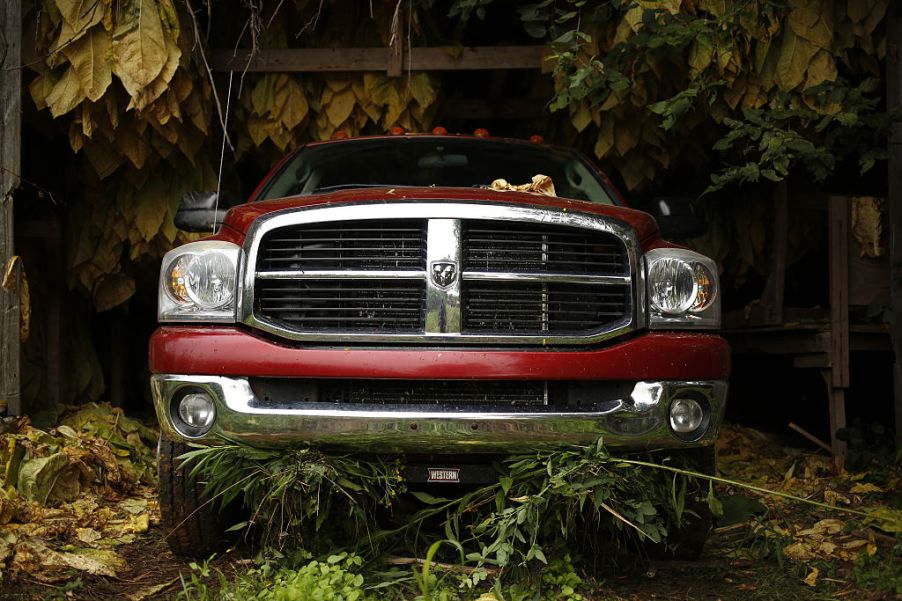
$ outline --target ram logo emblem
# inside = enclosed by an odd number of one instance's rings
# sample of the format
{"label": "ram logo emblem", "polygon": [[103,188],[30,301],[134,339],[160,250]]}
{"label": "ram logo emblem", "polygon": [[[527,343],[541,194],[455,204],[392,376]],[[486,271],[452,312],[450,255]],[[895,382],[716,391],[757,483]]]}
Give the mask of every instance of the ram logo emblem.
{"label": "ram logo emblem", "polygon": [[440,287],[443,288],[448,286],[454,282],[457,274],[457,265],[453,262],[436,262],[432,264],[432,279],[435,284]]}

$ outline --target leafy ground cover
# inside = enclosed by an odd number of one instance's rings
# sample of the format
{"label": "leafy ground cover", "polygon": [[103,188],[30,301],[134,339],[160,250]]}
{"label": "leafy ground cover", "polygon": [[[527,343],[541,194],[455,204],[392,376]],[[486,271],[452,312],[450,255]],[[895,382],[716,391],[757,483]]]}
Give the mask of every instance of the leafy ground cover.
{"label": "leafy ground cover", "polygon": [[[902,595],[902,536],[900,520],[902,471],[893,454],[872,452],[855,470],[836,475],[829,456],[786,447],[774,436],[736,426],[725,427],[719,440],[719,477],[804,498],[818,505],[721,485],[710,502],[719,515],[716,529],[699,561],[655,560],[633,553],[603,553],[599,572],[593,573],[584,546],[545,538],[533,540],[527,517],[518,525],[525,544],[512,534],[509,565],[526,564],[519,572],[499,566],[497,550],[463,558],[451,540],[467,545],[465,524],[444,526],[445,512],[433,511],[412,528],[395,539],[413,535],[421,541],[416,553],[400,554],[397,546],[375,556],[334,530],[331,538],[315,537],[285,545],[271,539],[266,551],[256,554],[240,547],[192,565],[169,554],[160,526],[154,486],[153,431],[105,405],[92,405],[63,412],[52,427],[36,428],[23,420],[3,422],[0,440],[3,493],[0,508],[0,597],[14,599],[168,599],[445,599],[673,599],[894,599]],[[505,509],[534,511],[516,478],[501,483],[486,502],[494,521],[480,524],[498,540],[499,529],[518,524]],[[611,506],[633,509],[611,524],[637,523],[642,500],[609,494]],[[544,461],[544,476],[532,482],[544,487],[556,483]],[[420,497],[428,510],[440,507],[435,498]],[[404,498],[403,483],[392,480],[393,491]],[[354,478],[341,484],[353,494]],[[470,497],[468,503],[479,503],[482,497]]]}

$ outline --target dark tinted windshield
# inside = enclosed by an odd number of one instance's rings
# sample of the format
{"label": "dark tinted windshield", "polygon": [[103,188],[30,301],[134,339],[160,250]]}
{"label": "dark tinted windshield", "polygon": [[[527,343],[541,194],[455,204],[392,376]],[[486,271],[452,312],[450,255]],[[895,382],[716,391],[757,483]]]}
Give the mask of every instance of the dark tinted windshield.
{"label": "dark tinted windshield", "polygon": [[351,140],[302,148],[265,186],[258,200],[322,193],[345,188],[368,187],[470,187],[487,186],[496,179],[502,178],[513,184],[529,183],[535,174],[543,174],[552,178],[558,197],[591,201],[606,204],[614,204],[604,185],[592,168],[577,153],[539,145],[452,137],[399,137],[395,138]]}

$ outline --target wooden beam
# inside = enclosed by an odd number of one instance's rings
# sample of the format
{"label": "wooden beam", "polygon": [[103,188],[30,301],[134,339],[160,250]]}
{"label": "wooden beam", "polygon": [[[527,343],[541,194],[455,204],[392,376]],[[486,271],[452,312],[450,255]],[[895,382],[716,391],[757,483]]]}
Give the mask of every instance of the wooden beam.
{"label": "wooden beam", "polygon": [[[7,0],[0,4],[0,280],[15,253],[13,230],[14,223],[13,194],[18,185],[18,175],[20,171],[21,131],[21,0]],[[0,412],[18,416],[22,412],[20,392],[20,324],[19,291],[17,285],[8,291],[0,287]]]}
{"label": "wooden beam", "polygon": [[[385,48],[304,48],[300,49],[270,49],[260,50],[252,58],[249,50],[217,50],[212,52],[211,67],[218,72],[325,72],[390,71],[389,58]],[[488,70],[499,69],[541,69],[547,52],[545,46],[493,46],[489,47],[416,47],[403,54],[402,71]]]}
{"label": "wooden beam", "polygon": [[[897,448],[902,448],[902,181],[899,176],[902,171],[902,124],[897,122],[891,125],[889,134],[888,195],[890,242],[890,265],[891,331],[895,360],[893,368],[894,386],[895,428]],[[887,41],[886,64],[887,94],[887,110],[891,111],[902,107],[902,7],[897,3],[892,3],[887,12],[886,21]]]}

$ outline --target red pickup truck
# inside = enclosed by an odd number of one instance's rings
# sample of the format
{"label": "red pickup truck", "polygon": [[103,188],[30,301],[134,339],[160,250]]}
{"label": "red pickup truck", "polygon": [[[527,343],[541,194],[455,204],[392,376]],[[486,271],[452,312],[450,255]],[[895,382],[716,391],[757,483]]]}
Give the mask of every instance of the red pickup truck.
{"label": "red pickup truck", "polygon": [[[159,328],[150,341],[149,357],[155,406],[162,432],[160,447],[161,511],[171,547],[179,554],[197,554],[217,542],[216,516],[176,459],[190,443],[214,444],[225,439],[270,447],[306,443],[348,451],[404,455],[409,479],[426,483],[473,482],[486,478],[486,456],[593,443],[600,437],[609,448],[628,450],[710,448],[723,415],[730,367],[728,344],[714,332],[721,326],[718,270],[711,259],[664,241],[652,216],[629,208],[603,174],[577,152],[534,142],[453,135],[403,135],[339,140],[306,145],[284,158],[246,203],[228,210],[216,234],[173,250],[163,259],[159,291]],[[217,217],[214,195],[195,195],[185,200],[178,220],[186,230],[209,227]],[[494,179],[528,183],[536,173],[551,177],[555,196],[489,188]]]}

